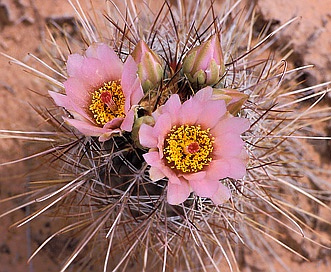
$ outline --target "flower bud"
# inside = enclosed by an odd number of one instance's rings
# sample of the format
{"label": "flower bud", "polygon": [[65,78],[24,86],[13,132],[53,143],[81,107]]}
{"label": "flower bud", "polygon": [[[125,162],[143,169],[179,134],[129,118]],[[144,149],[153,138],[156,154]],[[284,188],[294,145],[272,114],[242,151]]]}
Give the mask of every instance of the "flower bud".
{"label": "flower bud", "polygon": [[223,55],[219,37],[217,35],[213,35],[210,39],[198,46],[193,48],[188,52],[183,61],[183,71],[192,85],[196,87],[212,86],[218,83],[223,75],[225,70]]}
{"label": "flower bud", "polygon": [[141,81],[142,86],[144,91],[148,91],[154,87],[161,81],[163,75],[163,71],[162,62],[159,56],[155,52],[150,49],[146,43],[141,39],[137,44],[131,55],[137,64],[138,66],[138,75]]}
{"label": "flower bud", "polygon": [[237,115],[240,111],[243,105],[247,100],[249,96],[246,94],[242,93],[237,90],[231,89],[213,89],[213,94],[212,99],[217,100],[224,100],[226,104],[227,108],[228,111],[233,115]]}

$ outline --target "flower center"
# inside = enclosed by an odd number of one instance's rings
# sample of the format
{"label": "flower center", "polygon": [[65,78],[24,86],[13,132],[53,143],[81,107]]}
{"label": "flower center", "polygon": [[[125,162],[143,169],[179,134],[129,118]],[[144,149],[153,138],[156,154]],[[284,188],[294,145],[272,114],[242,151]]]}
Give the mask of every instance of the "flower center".
{"label": "flower center", "polygon": [[107,82],[101,87],[93,92],[91,102],[89,109],[92,113],[96,123],[100,125],[104,125],[108,122],[115,118],[125,117],[125,113],[124,109],[125,99],[119,79],[116,81],[111,81]]}
{"label": "flower center", "polygon": [[193,142],[188,145],[184,147],[184,153],[187,154],[193,154],[199,151],[200,148],[199,143],[195,142]]}
{"label": "flower center", "polygon": [[182,125],[178,127],[176,125],[171,129],[165,140],[164,150],[163,151],[165,158],[166,162],[170,165],[171,168],[176,169],[184,173],[198,172],[203,169],[203,167],[208,165],[212,160],[211,154],[213,150],[214,138],[210,133],[210,128],[206,129],[207,130],[202,129],[200,125]]}

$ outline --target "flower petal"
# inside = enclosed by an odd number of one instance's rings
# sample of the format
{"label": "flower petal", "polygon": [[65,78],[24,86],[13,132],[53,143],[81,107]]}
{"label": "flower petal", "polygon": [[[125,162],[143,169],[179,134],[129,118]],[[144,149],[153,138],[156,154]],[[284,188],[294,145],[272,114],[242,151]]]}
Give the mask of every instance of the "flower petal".
{"label": "flower petal", "polygon": [[49,95],[51,96],[57,106],[63,107],[68,110],[73,110],[73,106],[72,102],[68,96],[58,93],[52,91],[48,91]]}
{"label": "flower petal", "polygon": [[217,160],[210,161],[207,172],[206,179],[213,179],[217,180],[227,178],[225,177],[230,177],[231,172],[230,170],[230,166],[229,162],[225,159],[221,159]]}
{"label": "flower petal", "polygon": [[143,155],[143,156],[147,164],[153,167],[155,167],[159,169],[164,175],[165,176],[169,179],[169,183],[171,183],[180,184],[181,182],[178,176],[167,166],[164,163],[161,159],[158,151],[151,151],[149,152]]}
{"label": "flower petal", "polygon": [[69,78],[65,83],[64,81],[64,86],[66,90],[67,95],[70,99],[71,103],[71,108],[75,111],[80,115],[91,122],[91,123],[95,123],[91,116],[91,112],[88,109],[90,101],[90,95],[85,86],[76,78]]}
{"label": "flower petal", "polygon": [[131,106],[132,105],[136,104],[140,101],[144,94],[142,89],[140,79],[138,78],[137,69],[137,65],[131,56],[128,56],[128,57],[124,64],[121,82],[123,92],[126,99],[125,104],[125,110],[126,112],[130,110]]}
{"label": "flower petal", "polygon": [[202,114],[204,106],[198,100],[198,102],[192,98],[184,102],[178,113],[178,117],[177,118],[181,121],[178,121],[182,124],[191,125],[197,124],[196,123],[200,115]]}
{"label": "flower petal", "polygon": [[98,139],[100,141],[98,142],[103,142],[109,140],[114,134],[122,132],[118,129],[116,129],[109,132],[106,132],[100,135]]}
{"label": "flower petal", "polygon": [[222,135],[215,138],[214,148],[213,155],[216,155],[217,157],[224,158],[238,156],[242,151],[245,143],[244,143],[239,134],[229,133],[227,133]]}
{"label": "flower petal", "polygon": [[[165,170],[165,166],[163,166],[158,154],[158,152],[152,152],[154,151],[144,154],[143,156],[147,164],[149,164],[151,167],[149,171],[149,175],[151,180],[154,181],[156,181],[165,177],[166,175],[163,170]],[[180,183],[179,180],[178,183]]]}
{"label": "flower petal", "polygon": [[230,173],[229,177],[236,179],[240,179],[244,177],[246,174],[246,161],[245,161],[241,158],[229,158],[228,161],[230,165]]}
{"label": "flower petal", "polygon": [[206,171],[199,171],[199,172],[188,174],[183,174],[183,177],[187,180],[200,180],[204,179],[206,175]]}
{"label": "flower petal", "polygon": [[229,200],[231,196],[231,192],[229,188],[228,188],[220,182],[219,181],[219,185],[218,189],[215,194],[210,197],[214,204],[217,205],[223,204],[225,202]]}
{"label": "flower petal", "polygon": [[213,130],[212,132],[215,137],[217,137],[220,135],[228,133],[239,134],[240,134],[244,132],[249,129],[250,125],[249,120],[244,118],[234,117],[230,114],[226,114],[219,123]]}
{"label": "flower petal", "polygon": [[139,140],[141,145],[145,147],[152,148],[156,147],[157,145],[157,137],[155,137],[153,131],[153,127],[150,126],[146,124],[142,124],[139,130]]}
{"label": "flower petal", "polygon": [[63,107],[71,113],[75,118],[82,119],[87,119],[85,120],[93,123],[93,121],[85,110],[75,104],[70,97],[65,95],[49,91],[50,96],[52,97],[55,103],[59,106]]}
{"label": "flower petal", "polygon": [[87,136],[99,136],[107,132],[112,132],[112,130],[110,129],[101,128],[94,125],[85,121],[83,121],[75,119],[63,118],[65,121],[67,123],[79,130],[81,133]]}
{"label": "flower petal", "polygon": [[131,94],[130,89],[131,91],[132,87],[138,76],[137,73],[137,65],[133,59],[132,56],[129,55],[125,62],[123,67],[123,71],[121,79],[122,80],[121,82],[123,91],[126,96],[131,97]]}
{"label": "flower petal", "polygon": [[90,101],[90,93],[88,87],[85,85],[83,83],[79,78],[72,77],[67,79],[64,83],[65,90],[67,95],[73,103],[77,106],[81,108],[85,108],[89,106]]}
{"label": "flower petal", "polygon": [[192,99],[196,101],[199,101],[204,102],[212,100],[213,89],[209,86],[206,87],[200,90],[194,95]]}
{"label": "flower petal", "polygon": [[120,127],[123,122],[123,119],[125,118],[115,118],[105,124],[103,127],[103,128],[108,129],[115,129]]}
{"label": "flower petal", "polygon": [[222,179],[227,177],[236,179],[240,179],[244,177],[246,173],[246,163],[243,159],[234,157],[232,158],[228,158],[216,160],[213,160],[209,165],[206,177],[208,179]]}
{"label": "flower petal", "polygon": [[140,80],[138,76],[132,86],[131,93],[131,101],[130,99],[131,105],[137,105],[143,97],[144,95]]}
{"label": "flower petal", "polygon": [[190,195],[191,189],[188,183],[184,180],[179,184],[169,183],[168,182],[167,196],[167,200],[170,205],[177,205],[185,201],[189,196]]}
{"label": "flower petal", "polygon": [[153,132],[156,137],[160,137],[159,138],[162,142],[163,145],[163,141],[166,135],[168,134],[172,127],[172,124],[170,114],[166,113],[163,113],[158,119],[153,128],[154,128],[154,130]]}
{"label": "flower petal", "polygon": [[108,81],[121,79],[123,67],[123,63],[122,62],[118,56],[108,45],[99,43],[95,43],[90,46],[86,51],[86,56],[91,58],[95,58],[101,60],[104,65],[104,69],[105,69],[107,75]]}
{"label": "flower petal", "polygon": [[143,156],[145,160],[148,165],[153,166],[160,168],[161,161],[160,160],[159,153],[155,151],[151,151],[145,154],[143,154]]}
{"label": "flower petal", "polygon": [[179,115],[179,111],[182,106],[181,103],[179,96],[180,95],[175,94],[173,95],[172,95],[160,109],[161,113],[167,113],[170,115],[172,124],[175,124],[178,119]]}
{"label": "flower petal", "polygon": [[132,129],[134,122],[134,111],[133,109],[128,112],[127,112],[126,116],[123,121],[120,127],[122,130],[130,132],[132,131]]}
{"label": "flower petal", "polygon": [[104,83],[109,81],[110,80],[107,75],[107,71],[104,68],[103,62],[101,60],[93,58],[85,58],[82,65],[81,70],[81,74],[78,78],[82,80],[85,85],[89,85],[93,88],[97,88],[101,87]]}
{"label": "flower petal", "polygon": [[223,100],[219,100],[217,101],[208,101],[208,107],[204,107],[203,111],[201,112],[203,113],[198,116],[198,123],[205,126],[205,127],[212,128],[219,122],[219,120],[226,112],[227,111],[225,102]]}
{"label": "flower petal", "polygon": [[81,69],[84,59],[84,58],[82,55],[78,54],[72,54],[68,56],[68,58],[66,66],[69,77],[74,77],[78,76],[78,78],[81,74]]}
{"label": "flower petal", "polygon": [[[179,114],[180,123],[185,124],[192,125],[202,121],[205,123],[205,118],[203,118],[204,114],[205,114],[204,111],[207,111],[210,103],[215,102],[211,100],[212,94],[212,88],[210,87],[205,87],[197,92],[192,98],[184,102],[178,114]],[[212,120],[218,120],[215,116],[215,111],[213,115],[212,113]],[[207,115],[210,117],[210,114]],[[207,105],[208,102],[208,107]]]}
{"label": "flower petal", "polygon": [[165,177],[164,173],[161,171],[156,167],[151,167],[149,170],[149,175],[152,181],[156,181],[161,179]]}
{"label": "flower petal", "polygon": [[213,54],[213,50],[210,39],[199,46],[198,47],[197,57],[195,61],[195,63],[193,67],[193,71],[200,70],[206,70]]}
{"label": "flower petal", "polygon": [[209,197],[209,198],[214,195],[217,191],[219,187],[219,183],[221,183],[217,180],[208,180],[204,179],[202,180],[190,180],[189,183],[191,187],[196,194],[201,197]]}

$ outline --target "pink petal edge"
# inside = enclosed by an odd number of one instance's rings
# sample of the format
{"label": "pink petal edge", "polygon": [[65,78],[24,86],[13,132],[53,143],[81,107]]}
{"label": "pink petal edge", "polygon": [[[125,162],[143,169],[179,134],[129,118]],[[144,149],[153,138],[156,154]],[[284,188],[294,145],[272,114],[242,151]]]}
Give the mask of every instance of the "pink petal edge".
{"label": "pink petal edge", "polygon": [[132,129],[134,122],[134,111],[132,108],[130,111],[126,113],[126,116],[123,121],[120,127],[122,130],[130,132],[132,131]]}
{"label": "pink petal edge", "polygon": [[157,138],[154,136],[153,131],[153,127],[150,126],[146,124],[142,124],[139,130],[139,140],[141,145],[148,148],[155,148],[157,145]]}
{"label": "pink petal edge", "polygon": [[177,205],[183,203],[189,196],[191,192],[191,189],[189,185],[186,181],[182,181],[181,184],[178,184],[168,183],[167,196],[167,200],[170,205]]}
{"label": "pink petal edge", "polygon": [[156,167],[151,167],[149,170],[149,174],[152,181],[156,181],[161,179],[165,177],[164,173],[161,171]]}
{"label": "pink petal edge", "polygon": [[206,197],[211,198],[217,191],[219,187],[219,183],[221,183],[217,180],[209,180],[203,179],[205,180],[190,180],[189,183],[193,190],[198,196],[202,197]]}
{"label": "pink petal edge", "polygon": [[72,103],[68,97],[68,96],[58,93],[52,91],[48,91],[49,94],[54,101],[57,106],[63,107],[68,110],[73,110]]}
{"label": "pink petal edge", "polygon": [[218,189],[215,194],[210,197],[213,202],[215,205],[219,205],[223,204],[230,199],[231,195],[231,193],[230,189],[226,187],[226,186],[219,182],[219,186]]}
{"label": "pink petal edge", "polygon": [[105,133],[109,133],[113,131],[112,130],[98,127],[92,124],[89,124],[88,122],[75,119],[72,119],[66,118],[65,117],[63,118],[65,122],[74,127],[78,130],[83,134],[87,136],[99,136]]}

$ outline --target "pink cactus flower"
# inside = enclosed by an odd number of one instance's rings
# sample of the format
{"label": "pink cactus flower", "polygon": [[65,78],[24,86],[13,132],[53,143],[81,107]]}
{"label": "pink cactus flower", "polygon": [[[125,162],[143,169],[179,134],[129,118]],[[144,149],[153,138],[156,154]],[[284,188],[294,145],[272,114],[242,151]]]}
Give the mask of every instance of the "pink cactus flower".
{"label": "pink cactus flower", "polygon": [[141,84],[137,74],[137,65],[131,56],[128,56],[124,64],[110,47],[105,44],[99,43],[94,43],[86,51],[84,56],[77,54],[69,55],[67,63],[67,70],[69,77],[64,83],[66,95],[61,94],[54,92],[49,92],[57,105],[63,107],[73,115],[75,119],[69,118],[64,118],[65,121],[77,129],[83,134],[87,136],[95,136],[99,137],[99,141],[106,141],[115,133],[120,133],[122,130],[131,132],[134,121],[134,105],[138,104],[143,96]]}
{"label": "pink cactus flower", "polygon": [[227,111],[224,100],[213,100],[213,91],[211,87],[206,87],[182,104],[177,94],[171,96],[165,104],[154,113],[155,123],[153,127],[142,123],[139,133],[140,144],[150,149],[148,153],[143,155],[145,160],[150,166],[149,175],[152,180],[156,181],[168,177],[167,199],[169,204],[176,205],[185,201],[192,191],[200,197],[208,197],[217,205],[222,204],[230,198],[230,191],[220,180],[228,177],[236,179],[243,178],[246,172],[247,154],[244,148],[244,143],[240,135],[250,127],[248,120],[244,118],[234,117]]}

